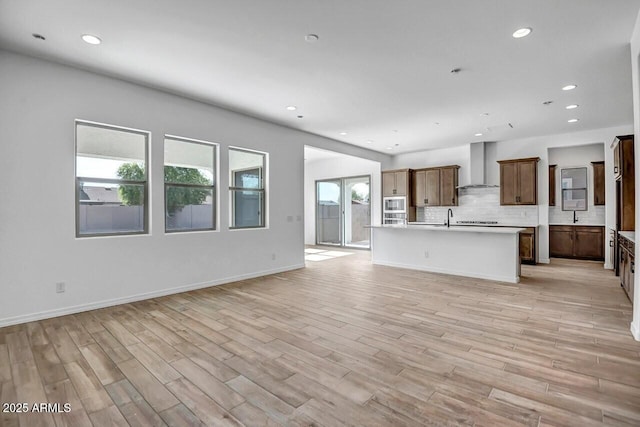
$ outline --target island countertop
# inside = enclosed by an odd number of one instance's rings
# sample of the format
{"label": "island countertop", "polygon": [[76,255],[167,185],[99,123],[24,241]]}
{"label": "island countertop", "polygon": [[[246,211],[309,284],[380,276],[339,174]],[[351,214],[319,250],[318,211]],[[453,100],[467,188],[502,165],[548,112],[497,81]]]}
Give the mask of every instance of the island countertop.
{"label": "island countertop", "polygon": [[412,223],[414,224],[398,225],[371,225],[366,227],[373,228],[383,228],[404,230],[425,231],[459,232],[470,233],[482,233],[505,234],[516,234],[527,229],[520,227],[501,227],[478,226],[456,225],[452,225],[448,227],[445,225],[426,224]]}
{"label": "island countertop", "polygon": [[527,229],[523,227],[504,227],[462,226],[453,225],[448,228],[444,225],[430,225],[409,224],[405,225],[370,225],[372,238],[371,243],[372,262],[375,264],[492,280],[514,283],[518,283],[520,278],[519,234]]}

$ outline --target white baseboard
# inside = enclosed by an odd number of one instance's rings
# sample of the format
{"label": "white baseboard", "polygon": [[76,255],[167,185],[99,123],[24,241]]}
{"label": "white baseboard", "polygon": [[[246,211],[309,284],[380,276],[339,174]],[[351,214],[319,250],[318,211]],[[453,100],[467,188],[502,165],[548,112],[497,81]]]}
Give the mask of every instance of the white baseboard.
{"label": "white baseboard", "polygon": [[538,263],[543,264],[550,264],[550,259],[548,258],[540,258],[538,261]]}
{"label": "white baseboard", "polygon": [[430,272],[450,275],[476,278],[511,283],[519,283],[519,276],[512,277],[508,276],[491,275],[487,275],[479,273],[470,273],[461,271],[449,270],[425,266],[420,266],[412,264],[407,264],[391,262],[372,260],[373,264],[381,265],[400,268]]}
{"label": "white baseboard", "polygon": [[630,325],[630,330],[632,334],[632,335],[636,341],[640,341],[640,325],[637,323],[632,322]]}
{"label": "white baseboard", "polygon": [[106,300],[46,311],[5,318],[0,319],[0,327],[8,326],[72,314],[102,308],[134,302],[199,289],[216,286],[233,282],[280,273],[297,269],[304,268],[305,263],[294,265],[229,277],[171,288],[124,297]]}

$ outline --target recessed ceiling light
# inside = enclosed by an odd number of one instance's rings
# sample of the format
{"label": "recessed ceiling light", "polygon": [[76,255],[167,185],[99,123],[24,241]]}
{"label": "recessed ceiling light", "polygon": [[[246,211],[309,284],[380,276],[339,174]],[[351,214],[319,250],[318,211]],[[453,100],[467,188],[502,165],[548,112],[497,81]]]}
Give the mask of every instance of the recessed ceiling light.
{"label": "recessed ceiling light", "polygon": [[305,116],[301,115],[298,115],[297,118],[299,119],[301,119]]}
{"label": "recessed ceiling light", "polygon": [[456,74],[460,72],[461,70],[461,68],[455,68],[451,70],[450,73]]}
{"label": "recessed ceiling light", "polygon": [[101,43],[101,39],[95,35],[85,34],[82,36],[83,41],[84,41],[89,44],[95,45],[99,45]]}
{"label": "recessed ceiling light", "polygon": [[578,87],[576,86],[578,85],[572,84],[565,86],[561,89],[564,91],[567,91],[572,90]]}
{"label": "recessed ceiling light", "polygon": [[554,102],[550,100],[549,101],[545,101],[544,100],[543,105],[549,105],[553,103]]}
{"label": "recessed ceiling light", "polygon": [[385,148],[388,150],[392,150],[394,148],[390,146]]}
{"label": "recessed ceiling light", "polygon": [[314,43],[318,41],[319,40],[319,36],[315,34],[306,34],[304,38],[306,42],[310,43]]}
{"label": "recessed ceiling light", "polygon": [[512,36],[515,38],[522,38],[528,36],[532,31],[532,29],[528,27],[524,27],[526,28],[521,28],[515,31]]}
{"label": "recessed ceiling light", "polygon": [[578,108],[579,105],[577,104],[570,104],[572,105],[567,105],[565,108],[569,110],[572,109]]}
{"label": "recessed ceiling light", "polygon": [[347,132],[340,132],[340,135],[344,136],[348,134]]}
{"label": "recessed ceiling light", "polygon": [[39,40],[44,40],[42,41],[46,40],[46,38],[40,34],[36,33],[34,33],[31,35],[35,38]]}
{"label": "recessed ceiling light", "polygon": [[290,105],[291,106],[287,106],[286,109],[286,110],[290,111],[294,111],[298,108],[296,106]]}
{"label": "recessed ceiling light", "polygon": [[568,123],[574,123],[579,121],[579,119],[575,118],[574,119],[570,119],[569,118]]}
{"label": "recessed ceiling light", "polygon": [[366,142],[367,144],[371,144],[374,142],[371,140],[367,140]]}
{"label": "recessed ceiling light", "polygon": [[476,133],[474,136],[478,137],[484,135],[481,133]]}

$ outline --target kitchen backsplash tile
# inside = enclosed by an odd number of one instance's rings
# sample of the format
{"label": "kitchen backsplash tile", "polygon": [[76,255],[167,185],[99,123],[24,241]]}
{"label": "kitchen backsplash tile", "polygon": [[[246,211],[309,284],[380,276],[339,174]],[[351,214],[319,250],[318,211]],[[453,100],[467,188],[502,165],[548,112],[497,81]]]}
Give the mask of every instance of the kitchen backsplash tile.
{"label": "kitchen backsplash tile", "polygon": [[[577,223],[574,225],[605,225],[605,206],[596,206],[590,205],[587,211],[576,211],[576,215],[578,219]],[[549,224],[557,224],[555,225],[564,224],[573,225],[573,211],[562,211],[561,206],[553,206],[549,208]]]}
{"label": "kitchen backsplash tile", "polygon": [[[454,223],[458,221],[496,221],[500,224],[504,225],[527,226],[535,226],[539,225],[538,206],[500,206],[500,189],[496,186],[486,188],[464,188],[459,190],[459,206],[451,207],[454,217],[450,220]],[[416,221],[439,223],[446,222],[448,207],[425,207],[416,209]]]}

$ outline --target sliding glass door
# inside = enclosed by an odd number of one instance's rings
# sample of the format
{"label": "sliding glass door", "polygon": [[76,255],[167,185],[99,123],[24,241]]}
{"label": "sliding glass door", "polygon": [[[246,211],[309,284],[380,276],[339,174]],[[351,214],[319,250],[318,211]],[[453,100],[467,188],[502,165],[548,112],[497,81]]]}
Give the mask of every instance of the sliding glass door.
{"label": "sliding glass door", "polygon": [[354,177],[317,181],[316,186],[316,243],[322,245],[333,245],[366,248],[370,248],[370,229],[364,226],[371,223],[370,198],[370,176]]}
{"label": "sliding glass door", "polygon": [[318,181],[316,195],[316,216],[317,220],[316,239],[317,244],[330,245],[342,245],[342,199],[341,195],[342,183],[340,179],[336,180]]}

